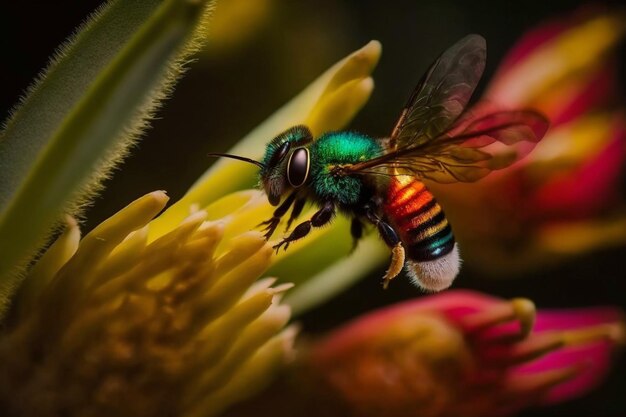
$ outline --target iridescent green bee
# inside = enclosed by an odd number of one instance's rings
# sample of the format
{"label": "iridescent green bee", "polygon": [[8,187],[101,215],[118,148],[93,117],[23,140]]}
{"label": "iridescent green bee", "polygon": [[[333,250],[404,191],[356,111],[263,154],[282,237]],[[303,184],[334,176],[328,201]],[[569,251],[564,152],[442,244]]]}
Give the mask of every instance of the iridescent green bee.
{"label": "iridescent green bee", "polygon": [[425,182],[432,181],[444,183],[477,181],[493,170],[507,167],[528,153],[543,136],[549,125],[545,118],[532,110],[506,110],[483,104],[466,111],[466,107],[484,69],[486,56],[485,40],[479,35],[469,35],[444,52],[428,71],[416,87],[389,138],[375,138],[355,132],[328,132],[315,140],[306,126],[294,126],[268,142],[263,160],[259,161],[229,154],[212,154],[251,162],[260,167],[260,182],[271,204],[277,207],[272,218],[263,223],[268,240],[288,210],[292,208],[287,227],[299,216],[306,201],[311,201],[320,208],[311,218],[297,225],[275,248],[286,248],[293,242],[306,236],[312,228],[322,227],[330,222],[338,210],[352,219],[351,233],[356,243],[361,237],[364,223],[372,223],[392,252],[391,265],[384,278],[384,285],[398,275],[406,261],[407,273],[417,285],[429,291],[438,291],[449,286],[458,273],[460,263],[457,245],[448,222],[441,207],[426,187]]}

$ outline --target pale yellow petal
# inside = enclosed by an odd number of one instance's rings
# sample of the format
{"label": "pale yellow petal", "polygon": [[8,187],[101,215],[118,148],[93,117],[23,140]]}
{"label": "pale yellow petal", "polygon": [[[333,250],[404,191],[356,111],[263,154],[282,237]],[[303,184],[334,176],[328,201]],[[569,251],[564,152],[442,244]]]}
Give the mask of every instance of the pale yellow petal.
{"label": "pale yellow petal", "polygon": [[273,375],[277,372],[294,356],[293,345],[297,330],[296,326],[290,326],[269,341],[254,354],[247,362],[242,365],[225,386],[203,398],[200,402],[191,409],[184,413],[184,417],[208,417],[220,415],[226,409],[233,404],[240,402],[260,392],[268,386],[270,382],[267,375]]}
{"label": "pale yellow petal", "polygon": [[62,305],[68,303],[71,298],[79,296],[81,290],[89,285],[91,276],[84,271],[94,271],[109,255],[130,233],[143,227],[162,210],[168,200],[167,196],[162,190],[148,194],[136,200],[102,223],[83,238],[76,253],[66,267],[61,270],[50,285],[57,289],[62,287],[64,291],[57,291],[60,298],[54,301]]}
{"label": "pale yellow petal", "polygon": [[133,232],[113,250],[107,259],[107,262],[100,268],[94,268],[92,275],[91,281],[95,283],[108,281],[112,277],[120,274],[127,270],[131,269],[141,257],[143,251],[147,244],[148,226],[146,226],[134,232]]}
{"label": "pale yellow petal", "polygon": [[[220,362],[229,351],[233,343],[240,335],[243,329],[260,316],[270,307],[274,295],[269,291],[261,291],[245,300],[241,301],[224,313],[224,315],[210,324],[207,328],[202,331],[198,339],[199,344],[205,346],[204,351],[198,355],[198,364],[207,369],[214,366]],[[203,318],[197,321],[202,322]]]}
{"label": "pale yellow petal", "polygon": [[146,195],[128,205],[113,216],[106,220],[89,233],[85,237],[81,242],[81,248],[79,252],[91,253],[98,252],[110,252],[121,242],[125,239],[128,234],[143,227],[159,213],[165,206],[168,200],[167,196],[163,191],[158,191]]}
{"label": "pale yellow petal", "polygon": [[270,266],[271,247],[267,246],[263,238],[255,233],[250,233],[239,238],[229,253],[216,261],[215,274],[221,278],[211,287],[211,291],[202,296],[198,304],[202,306],[194,313],[207,321],[227,311],[246,291],[253,283]]}
{"label": "pale yellow petal", "polygon": [[371,77],[355,80],[348,82],[334,92],[323,96],[320,100],[319,105],[315,106],[304,123],[309,127],[316,137],[326,132],[338,130],[344,127],[354,116],[357,111],[364,105],[374,89],[374,83]]}
{"label": "pale yellow petal", "polygon": [[[201,409],[208,401],[215,410],[222,410],[256,392],[271,380],[290,356],[294,332],[288,338],[283,330],[291,318],[291,309],[280,300],[291,284],[274,285],[275,278],[258,279],[270,265],[272,250],[260,233],[254,231],[232,236],[241,222],[237,217],[247,211],[212,220],[205,211],[196,209],[179,225],[156,239],[148,241],[149,221],[168,201],[164,193],[156,192],[140,198],[104,222],[80,242],[76,251],[77,228],[74,222],[44,257],[38,271],[52,276],[41,282],[43,288],[32,292],[30,307],[16,306],[18,313],[4,331],[0,361],[9,367],[0,374],[0,400],[12,410],[24,410],[24,403],[11,398],[23,398],[30,393],[47,398],[47,402],[26,407],[29,415],[57,415],[63,410],[70,410],[73,415],[91,415],[96,410],[108,409],[114,415],[129,412],[136,416],[175,415],[186,416],[186,411]],[[33,359],[42,355],[50,359],[43,362]],[[245,380],[255,380],[254,386],[244,385]],[[61,268],[57,258],[66,260]],[[68,390],[77,394],[67,397]]]}
{"label": "pale yellow petal", "polygon": [[199,401],[208,392],[217,390],[230,380],[239,368],[239,365],[254,355],[257,350],[271,339],[285,326],[290,317],[290,309],[286,306],[277,306],[273,305],[256,320],[244,328],[228,353],[220,362],[209,368],[199,368],[200,375],[187,394],[185,402],[189,404]]}
{"label": "pale yellow petal", "polygon": [[[135,282],[141,281],[143,277],[149,277],[165,270],[177,259],[177,249],[184,244],[201,225],[207,214],[203,212],[197,212],[187,218],[179,227],[148,245],[142,253],[142,258],[146,261],[132,266],[114,279],[106,274],[106,264],[102,274],[94,274],[89,281],[90,286],[99,287],[94,292],[94,297],[100,301],[110,299],[131,290]],[[70,276],[81,277],[79,270],[87,268],[89,256],[86,261],[81,258],[76,259],[71,265]],[[94,262],[91,267],[96,268],[99,264]]]}
{"label": "pale yellow petal", "polygon": [[20,310],[20,316],[33,308],[33,303],[40,294],[42,290],[48,284],[61,268],[74,254],[78,248],[80,237],[80,230],[75,219],[68,216],[66,218],[66,226],[63,232],[39,260],[29,273],[27,279],[23,282],[16,302]]}

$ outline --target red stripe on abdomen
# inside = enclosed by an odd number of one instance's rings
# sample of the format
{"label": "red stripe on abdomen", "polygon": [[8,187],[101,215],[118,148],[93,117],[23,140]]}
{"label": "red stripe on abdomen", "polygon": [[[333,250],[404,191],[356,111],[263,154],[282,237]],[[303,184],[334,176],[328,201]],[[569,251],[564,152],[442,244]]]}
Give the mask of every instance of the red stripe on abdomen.
{"label": "red stripe on abdomen", "polygon": [[416,261],[426,261],[436,259],[448,253],[453,249],[455,241],[449,224],[441,207],[424,184],[416,179],[408,177],[399,177],[391,180],[383,209],[387,220],[398,233],[407,253],[408,257]]}

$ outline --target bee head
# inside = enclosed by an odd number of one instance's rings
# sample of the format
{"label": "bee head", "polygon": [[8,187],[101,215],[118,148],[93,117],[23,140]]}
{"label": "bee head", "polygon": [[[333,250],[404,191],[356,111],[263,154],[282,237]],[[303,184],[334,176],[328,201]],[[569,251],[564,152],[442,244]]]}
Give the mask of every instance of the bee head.
{"label": "bee head", "polygon": [[296,188],[304,184],[308,178],[309,166],[309,152],[306,146],[312,142],[313,138],[312,134],[306,126],[299,125],[291,128],[280,134],[267,144],[265,154],[261,162],[262,166],[259,175],[260,183],[267,195],[270,205],[278,205],[283,194],[290,188]]}

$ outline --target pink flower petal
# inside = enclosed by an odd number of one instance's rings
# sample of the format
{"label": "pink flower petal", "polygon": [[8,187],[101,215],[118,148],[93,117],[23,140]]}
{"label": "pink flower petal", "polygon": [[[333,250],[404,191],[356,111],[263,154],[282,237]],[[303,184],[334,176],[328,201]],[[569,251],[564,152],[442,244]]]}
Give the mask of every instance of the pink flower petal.
{"label": "pink flower petal", "polygon": [[557,402],[577,396],[597,386],[609,369],[612,349],[624,336],[621,312],[613,307],[541,312],[533,329],[536,316],[534,304],[526,299],[504,300],[473,292],[456,290],[405,302],[370,313],[342,327],[312,347],[308,365],[323,389],[330,389],[359,415],[442,415],[491,416],[509,415],[520,409],[542,402]]}
{"label": "pink flower petal", "polygon": [[618,322],[624,319],[623,314],[619,309],[608,307],[591,307],[589,308],[581,308],[573,310],[541,310],[534,327],[534,332],[539,333],[557,330],[569,330],[598,325]]}
{"label": "pink flower petal", "polygon": [[[543,401],[547,403],[559,402],[579,396],[593,388],[604,378],[610,369],[611,357],[616,342],[607,340],[597,340],[586,344],[566,346],[544,356],[534,361],[516,368],[514,372],[520,375],[538,373],[559,369],[573,368],[578,370],[576,376],[559,384],[550,390]],[[623,314],[619,309],[605,307],[570,310],[541,311],[537,318],[534,333],[539,334],[546,332],[562,331],[583,329],[605,324],[618,323],[623,321]]]}
{"label": "pink flower petal", "polygon": [[589,391],[599,384],[607,374],[610,368],[613,344],[607,341],[601,341],[586,346],[563,348],[558,350],[530,363],[516,368],[514,372],[515,375],[536,374],[553,370],[572,368],[576,369],[576,375],[570,379],[562,382],[549,390],[547,395],[542,401],[546,403],[556,403],[575,398]]}

